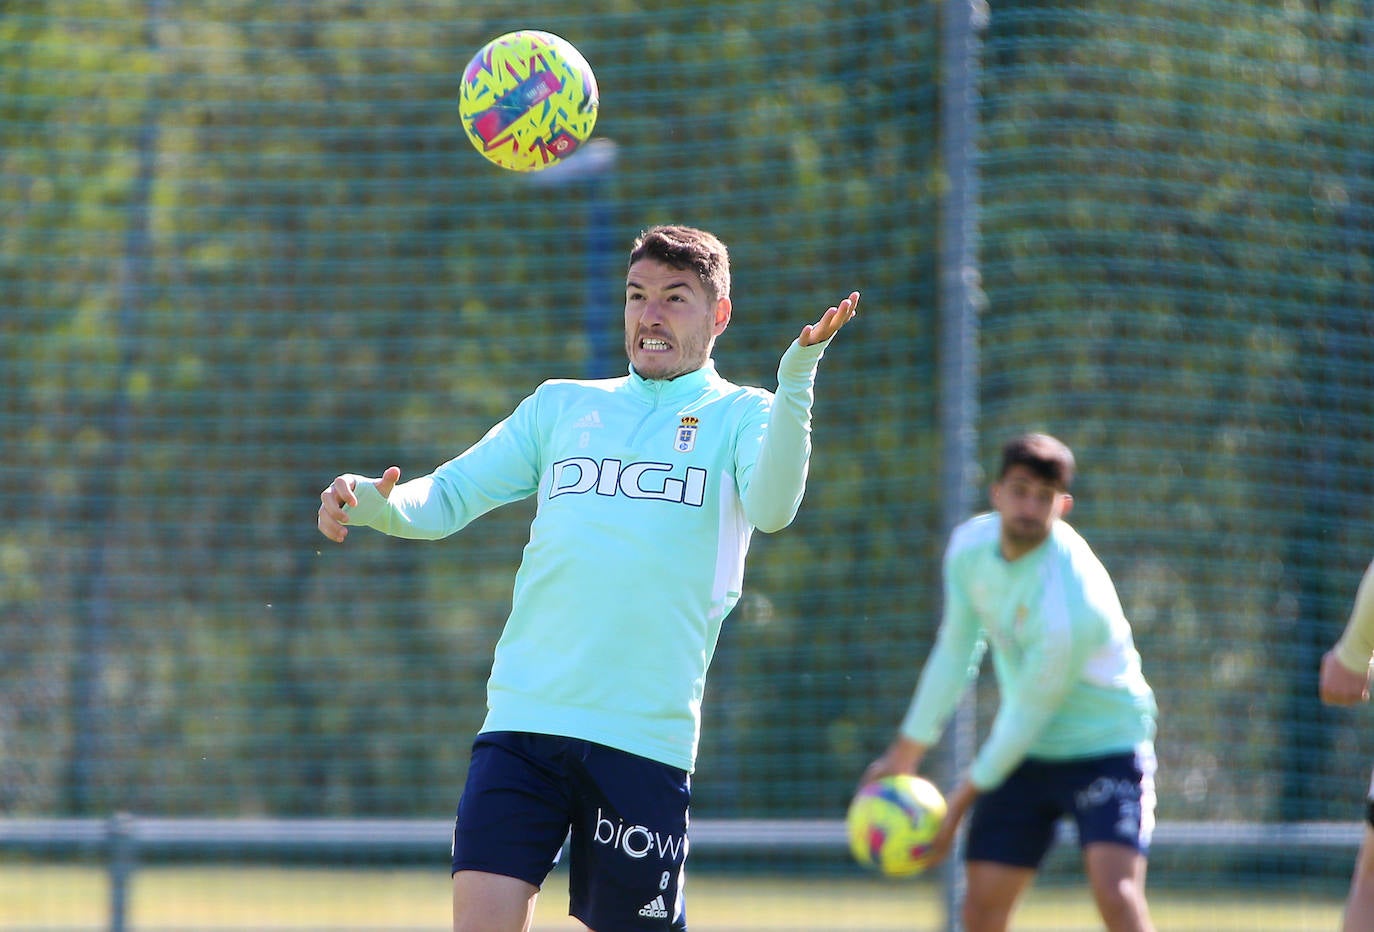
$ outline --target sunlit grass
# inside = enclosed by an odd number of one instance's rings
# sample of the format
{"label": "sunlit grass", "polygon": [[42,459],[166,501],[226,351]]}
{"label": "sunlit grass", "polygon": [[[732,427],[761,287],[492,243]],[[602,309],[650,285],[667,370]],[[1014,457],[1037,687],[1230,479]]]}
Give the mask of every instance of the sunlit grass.
{"label": "sunlit grass", "polygon": [[[130,932],[305,932],[447,930],[449,922],[449,880],[442,869],[337,869],[198,865],[193,867],[143,866],[129,889],[128,926]],[[935,932],[944,928],[941,890],[932,878],[895,882],[861,878],[731,876],[700,871],[689,878],[688,901],[692,932],[840,932],[857,929],[866,932]],[[1337,927],[1341,900],[1335,892],[1266,891],[1257,881],[1256,890],[1151,890],[1151,901],[1157,927],[1172,932],[1328,932]],[[0,932],[43,930],[83,932],[107,929],[110,892],[103,868],[7,864],[0,867]],[[1034,889],[1013,923],[1017,932],[1097,932],[1101,927],[1083,885],[1065,884]],[[582,927],[566,917],[566,874],[552,876],[537,906],[537,932],[571,932]]]}

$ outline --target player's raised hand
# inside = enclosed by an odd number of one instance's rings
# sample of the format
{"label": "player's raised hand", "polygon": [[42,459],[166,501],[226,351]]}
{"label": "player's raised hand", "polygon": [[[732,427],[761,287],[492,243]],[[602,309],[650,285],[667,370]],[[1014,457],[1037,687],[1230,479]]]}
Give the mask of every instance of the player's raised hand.
{"label": "player's raised hand", "polygon": [[[317,516],[317,528],[322,535],[336,542],[343,542],[348,533],[346,507],[355,507],[358,503],[355,491],[356,480],[346,476],[338,476],[321,494],[321,504]],[[385,499],[400,479],[400,467],[392,466],[387,468],[381,478],[372,482]]]}
{"label": "player's raised hand", "polygon": [[858,291],[853,292],[837,306],[830,307],[816,323],[804,326],[801,332],[799,341],[802,346],[808,346],[823,342],[831,338],[850,320],[855,316],[860,296]]}

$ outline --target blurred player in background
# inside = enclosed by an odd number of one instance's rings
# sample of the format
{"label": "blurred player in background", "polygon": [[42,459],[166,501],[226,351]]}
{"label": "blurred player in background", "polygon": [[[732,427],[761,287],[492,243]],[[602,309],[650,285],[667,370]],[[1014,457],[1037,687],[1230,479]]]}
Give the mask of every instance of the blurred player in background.
{"label": "blurred player in background", "polygon": [[967,891],[962,916],[966,932],[1005,932],[1018,899],[1028,888],[1053,841],[1058,820],[1065,815],[1074,817],[1094,900],[1110,932],[1148,932],[1153,929],[1144,892],[1148,847],[1154,819],[1154,738],[1156,707],[1112,580],[1086,542],[1063,519],[1074,503],[1069,491],[1076,467],[1070,448],[1047,434],[1026,434],[1005,444],[998,480],[991,487],[992,512],[968,520],[953,531],[944,559],[944,612],[935,646],[923,669],[912,703],[891,745],[863,774],[862,783],[893,773],[916,773],[977,671],[989,642],[1000,696],[996,717],[964,780],[948,795],[949,812],[934,843],[938,861],[947,855],[963,817],[972,808],[967,840]]}
{"label": "blurred player in background", "polygon": [[[1319,690],[1322,701],[1330,705],[1347,706],[1368,701],[1370,696],[1370,666],[1374,656],[1374,563],[1370,563],[1358,587],[1353,609],[1340,639],[1323,657],[1320,669]],[[1374,778],[1372,778],[1366,809],[1364,835],[1355,866],[1346,905],[1343,926],[1344,932],[1368,932],[1374,928]]]}
{"label": "blurred player in background", "polygon": [[458,932],[516,932],[529,929],[540,886],[570,838],[570,914],[595,931],[686,929],[683,883],[691,773],[695,764],[705,678],[723,620],[740,598],[746,552],[754,529],[773,532],[790,524],[802,500],[811,449],[810,423],[817,366],[830,340],[856,314],[857,291],[804,327],[780,359],[777,393],[732,384],[718,375],[710,353],[732,316],[728,251],[714,235],[688,227],[654,227],[636,239],[629,257],[623,316],[629,375],[600,381],[553,380],[544,383],[480,441],[427,476],[401,484],[395,465],[378,478],[342,474],[323,491],[316,526],[329,539],[342,542],[352,526],[368,526],[397,537],[436,539],[450,535],[499,505],[537,495],[538,509],[515,581],[512,609],[497,645],[488,685],[488,714],[473,746],[468,778],[458,806],[453,846],[453,928]]}

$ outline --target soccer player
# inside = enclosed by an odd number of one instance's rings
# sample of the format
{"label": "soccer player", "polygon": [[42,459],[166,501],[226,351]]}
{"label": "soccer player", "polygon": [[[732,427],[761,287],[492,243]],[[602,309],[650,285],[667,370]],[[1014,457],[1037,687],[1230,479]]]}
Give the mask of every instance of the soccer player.
{"label": "soccer player", "polygon": [[[1374,653],[1374,563],[1370,563],[1358,587],[1351,615],[1339,640],[1323,657],[1320,668],[1319,691],[1322,701],[1330,705],[1347,706],[1368,701],[1370,696],[1370,668]],[[1366,823],[1347,898],[1343,923],[1343,932],[1366,932],[1374,927],[1374,780],[1372,778],[1366,810]]]}
{"label": "soccer player", "polygon": [[1057,821],[1064,815],[1074,818],[1092,894],[1108,931],[1145,932],[1153,929],[1144,892],[1147,856],[1154,815],[1154,739],[1156,707],[1114,585],[1088,544],[1063,519],[1073,506],[1074,455],[1061,441],[1044,434],[1025,434],[1004,445],[999,478],[990,488],[993,511],[966,521],[952,532],[943,563],[944,612],[934,648],[923,668],[909,709],[888,749],[863,772],[863,783],[894,773],[916,773],[976,673],[989,644],[1000,697],[995,718],[966,775],[948,795],[948,814],[934,843],[937,862],[947,855],[964,815],[972,809],[966,843],[967,891],[962,913],[966,932],[1003,932],[1054,839]]}
{"label": "soccer player", "polygon": [[457,808],[452,856],[454,932],[529,930],[537,893],[567,837],[570,843],[570,914],[595,931],[686,929],[683,889],[691,774],[694,768],[705,679],[723,620],[740,597],[746,551],[753,531],[776,532],[791,523],[801,503],[808,469],[813,388],[819,362],[829,342],[856,313],[857,291],[804,326],[780,360],[777,393],[730,383],[718,374],[710,354],[732,317],[728,249],[710,232],[662,225],[641,233],[630,251],[623,309],[628,376],[602,380],[546,381],[478,442],[428,475],[402,484],[395,465],[376,478],[342,474],[323,491],[316,526],[338,543],[357,525],[398,537],[436,539],[451,535],[496,506],[535,495],[539,503],[515,582],[512,608],[497,645],[488,684],[488,713],[472,748],[468,777]]}

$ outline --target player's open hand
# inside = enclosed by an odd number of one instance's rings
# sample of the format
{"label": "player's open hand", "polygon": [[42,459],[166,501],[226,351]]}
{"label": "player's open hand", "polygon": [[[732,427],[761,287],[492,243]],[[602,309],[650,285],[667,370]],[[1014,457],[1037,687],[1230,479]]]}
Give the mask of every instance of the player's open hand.
{"label": "player's open hand", "polygon": [[804,326],[801,332],[799,341],[802,346],[808,346],[824,342],[832,337],[850,320],[855,316],[860,296],[858,291],[853,292],[837,306],[830,307],[816,323]]}
{"label": "player's open hand", "polygon": [[[317,530],[331,540],[341,543],[348,535],[346,507],[355,507],[358,503],[355,491],[356,479],[339,475],[321,494],[321,503],[317,517]],[[399,481],[400,468],[391,465],[380,478],[372,482],[385,499]]]}

